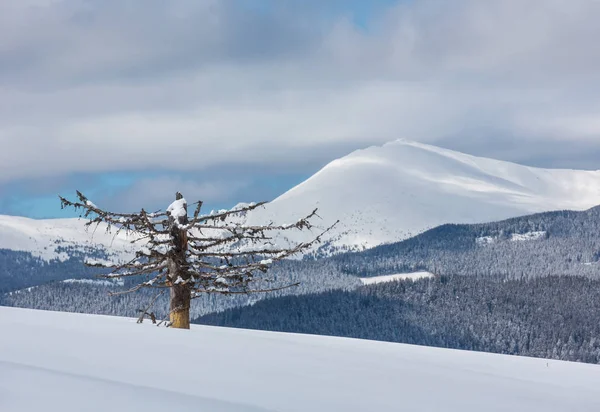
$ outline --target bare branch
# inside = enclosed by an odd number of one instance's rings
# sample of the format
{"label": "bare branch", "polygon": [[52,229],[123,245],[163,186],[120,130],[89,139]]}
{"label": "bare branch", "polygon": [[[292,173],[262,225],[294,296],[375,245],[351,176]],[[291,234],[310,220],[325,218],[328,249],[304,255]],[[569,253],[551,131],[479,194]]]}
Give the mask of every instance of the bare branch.
{"label": "bare branch", "polygon": [[211,221],[215,222],[220,221],[225,221],[229,217],[244,214],[248,212],[256,209],[263,206],[269,202],[259,202],[261,203],[252,204],[242,207],[243,208],[234,209],[218,213],[201,216],[197,216],[194,220],[195,222],[193,226],[203,222]]}
{"label": "bare branch", "polygon": [[300,284],[298,281],[297,283],[291,284],[284,286],[274,288],[264,289],[260,289],[237,291],[220,291],[202,290],[198,289],[194,290],[194,294],[191,299],[195,299],[202,296],[203,294],[207,294],[216,293],[226,295],[246,294],[259,293],[265,293],[277,291],[299,286]]}
{"label": "bare branch", "polygon": [[154,315],[154,313],[148,313],[148,312],[154,304],[159,297],[163,295],[165,291],[163,290],[154,297],[149,304],[145,309],[139,309],[139,312],[141,312],[140,316],[137,321],[137,323],[142,323],[145,315],[146,315],[150,316],[153,324],[156,324],[156,319]]}
{"label": "bare branch", "polygon": [[[132,293],[144,288],[171,288],[171,319],[181,319],[180,312],[187,312],[189,318],[189,300],[207,292],[227,295],[271,292],[297,286],[298,283],[273,288],[261,287],[259,282],[269,281],[256,275],[266,273],[273,263],[286,259],[310,249],[322,239],[338,222],[323,230],[312,223],[313,218],[318,218],[317,209],[292,224],[247,225],[229,221],[236,216],[242,216],[266,204],[266,202],[251,204],[201,216],[202,202],[198,201],[190,219],[188,213],[187,202],[178,191],[175,202],[163,212],[148,213],[144,208],[138,213],[118,213],[106,211],[97,206],[77,190],[77,202],[59,196],[62,208],[69,207],[82,211],[82,216],[88,219],[86,230],[93,225],[96,229],[102,224],[106,224],[107,233],[115,228],[113,240],[122,231],[135,235],[131,243],[139,242],[140,247],[128,262],[88,262],[88,266],[110,269],[111,273],[99,276],[109,279],[142,276],[152,276],[150,280],[142,281],[130,289],[109,293],[115,295]],[[311,241],[292,244],[286,247],[270,243],[279,232],[312,230],[317,228],[321,231]],[[148,309],[142,313],[141,318],[147,313]]]}

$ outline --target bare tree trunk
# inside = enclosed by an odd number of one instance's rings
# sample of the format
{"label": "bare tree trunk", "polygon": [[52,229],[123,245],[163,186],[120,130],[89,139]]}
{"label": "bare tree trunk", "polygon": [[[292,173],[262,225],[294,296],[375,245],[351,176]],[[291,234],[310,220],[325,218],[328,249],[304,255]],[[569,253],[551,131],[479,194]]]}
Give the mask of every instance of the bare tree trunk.
{"label": "bare tree trunk", "polygon": [[[190,285],[187,283],[182,283],[189,279],[186,255],[187,245],[187,231],[180,229],[175,222],[175,218],[171,217],[171,234],[174,244],[173,257],[169,260],[168,265],[170,284],[170,320],[172,328],[190,329],[190,315],[191,293]],[[188,223],[187,216],[178,218],[178,223],[184,225]],[[176,195],[176,200],[182,199],[182,195],[178,192]]]}
{"label": "bare tree trunk", "polygon": [[187,285],[173,285],[170,289],[170,317],[171,327],[185,329],[190,329],[190,314],[191,292],[189,286]]}

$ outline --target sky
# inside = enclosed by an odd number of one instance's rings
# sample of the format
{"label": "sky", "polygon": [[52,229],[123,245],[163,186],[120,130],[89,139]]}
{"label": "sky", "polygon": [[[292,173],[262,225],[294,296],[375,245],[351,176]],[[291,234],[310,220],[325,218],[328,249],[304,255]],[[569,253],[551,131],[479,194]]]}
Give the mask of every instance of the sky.
{"label": "sky", "polygon": [[202,199],[210,208],[230,207],[241,201],[270,200],[309,177],[330,161],[358,149],[401,138],[428,143],[473,154],[542,167],[600,170],[600,24],[600,0],[402,0],[0,0],[0,213],[41,218],[65,216],[56,197],[82,190],[99,206],[116,211],[166,208],[178,189],[190,200]]}

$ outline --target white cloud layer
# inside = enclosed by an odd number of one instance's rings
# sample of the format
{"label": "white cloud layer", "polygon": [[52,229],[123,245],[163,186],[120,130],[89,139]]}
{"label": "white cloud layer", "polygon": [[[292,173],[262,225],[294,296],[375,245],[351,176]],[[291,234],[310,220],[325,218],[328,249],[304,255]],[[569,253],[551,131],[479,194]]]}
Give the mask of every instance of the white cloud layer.
{"label": "white cloud layer", "polygon": [[[494,157],[574,167],[594,166],[585,156],[600,149],[600,49],[596,44],[600,36],[600,0],[455,0],[414,0],[382,11],[366,30],[354,26],[347,18],[318,18],[316,7],[302,10],[286,1],[266,12],[250,11],[234,1],[158,0],[19,0],[0,3],[0,181],[74,173],[159,168],[164,170],[195,171],[238,162],[296,166],[342,144],[351,148],[401,138],[435,142]],[[564,160],[561,148],[574,144],[582,149]]]}

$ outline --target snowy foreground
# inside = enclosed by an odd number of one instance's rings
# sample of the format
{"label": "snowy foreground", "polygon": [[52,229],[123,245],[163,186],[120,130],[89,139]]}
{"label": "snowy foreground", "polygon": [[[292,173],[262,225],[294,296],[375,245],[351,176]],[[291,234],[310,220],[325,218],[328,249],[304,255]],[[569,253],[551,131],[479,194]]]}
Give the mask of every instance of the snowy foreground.
{"label": "snowy foreground", "polygon": [[347,339],[194,326],[191,331],[158,328],[147,324],[137,325],[133,319],[38,311],[0,307],[0,412],[133,411],[395,411],[525,411],[600,411],[600,366]]}

